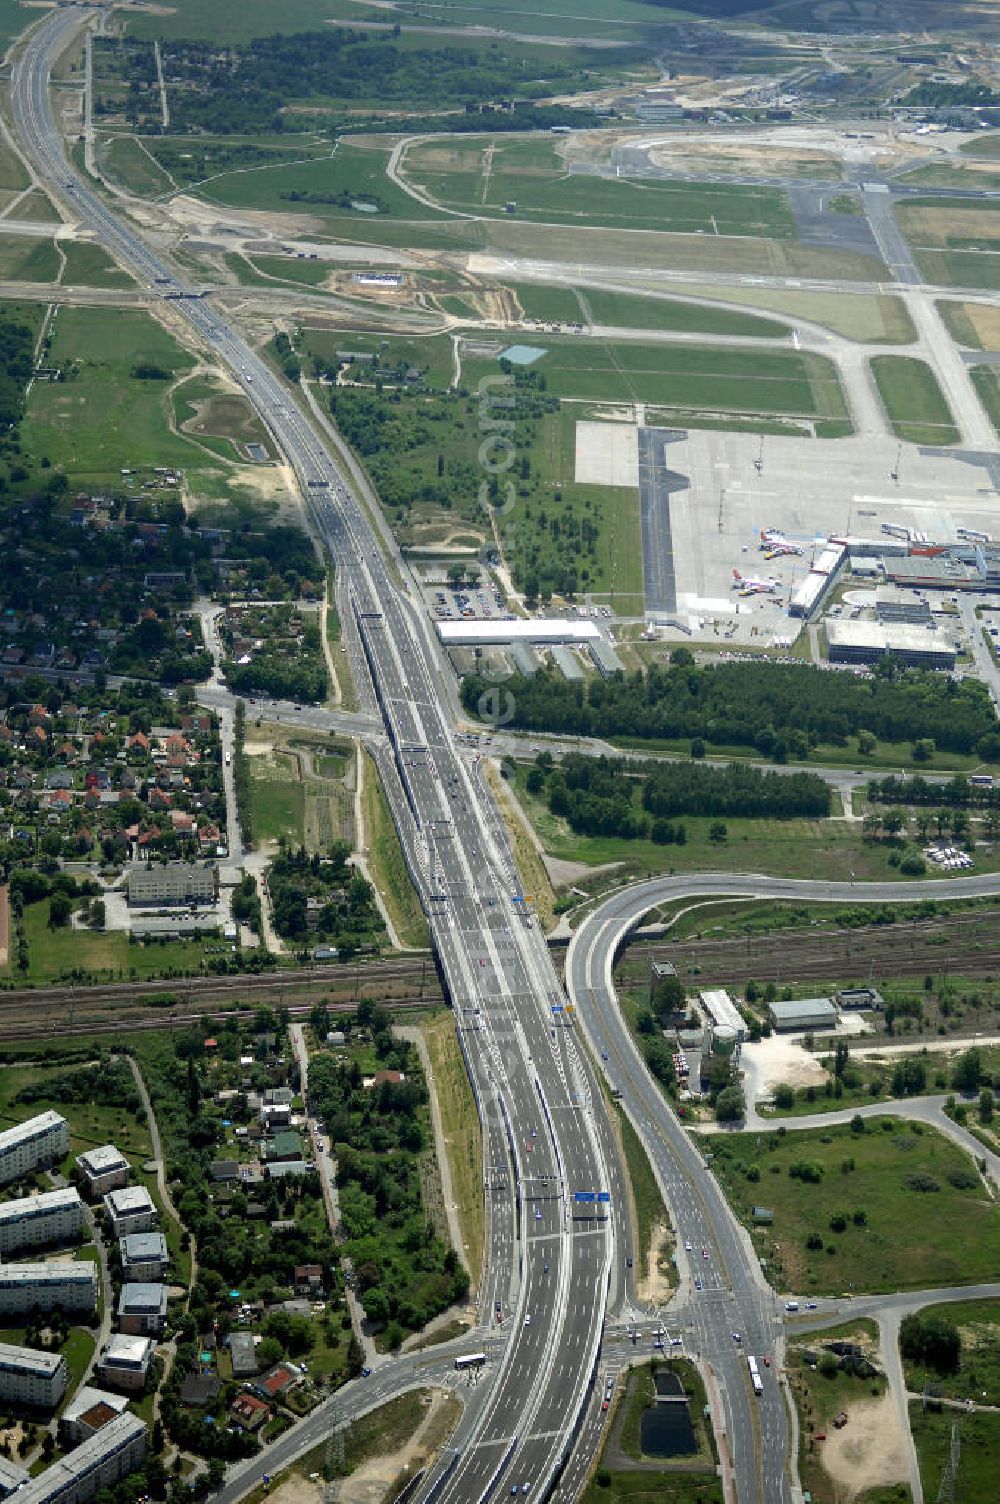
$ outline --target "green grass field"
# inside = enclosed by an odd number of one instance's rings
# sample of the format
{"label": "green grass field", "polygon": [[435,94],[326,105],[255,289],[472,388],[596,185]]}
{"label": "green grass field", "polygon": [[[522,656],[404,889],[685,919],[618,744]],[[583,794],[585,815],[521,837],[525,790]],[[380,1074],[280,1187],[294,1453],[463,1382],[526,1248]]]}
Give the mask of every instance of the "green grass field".
{"label": "green grass field", "polygon": [[860,827],[836,821],[726,819],[727,837],[723,843],[708,839],[713,820],[708,817],[683,817],[687,843],[665,847],[648,840],[624,840],[614,837],[593,837],[574,834],[564,819],[553,815],[542,800],[527,793],[525,786],[526,765],[518,764],[516,785],[518,796],[547,853],[561,859],[595,865],[620,861],[623,872],[645,875],[668,872],[748,871],[809,878],[819,870],[832,880],[888,879],[899,874],[888,863],[889,850],[883,845],[863,842]]}
{"label": "green grass field", "polygon": [[212,465],[203,447],[171,431],[170,381],[135,380],[130,373],[137,362],[152,362],[176,377],[189,370],[195,361],[149,314],[118,309],[113,320],[100,308],[63,307],[54,322],[50,362],[76,371],[63,383],[35,383],[30,394],[23,429],[26,445],[35,455],[44,455],[67,472],[72,485],[121,486],[121,469],[169,465],[183,469],[195,494],[212,496],[225,489],[225,467]]}
{"label": "green grass field", "polygon": [[970,372],[970,378],[980,400],[987,412],[999,437],[1000,435],[1000,372],[996,366],[984,365],[973,367]]}
{"label": "green grass field", "polygon": [[609,228],[698,232],[719,236],[759,236],[782,239],[795,239],[794,221],[783,192],[769,188],[604,177],[570,173],[552,142],[483,137],[445,145],[434,141],[411,147],[400,164],[406,180],[442,207],[469,215],[502,215],[509,204],[516,204],[516,218],[554,223],[603,226]]}
{"label": "green grass field", "polygon": [[169,175],[134,136],[124,135],[101,139],[98,156],[101,169],[106,176],[132,193],[147,197],[155,197],[175,191],[175,185]]}
{"label": "green grass field", "polygon": [[82,285],[98,287],[130,287],[134,285],[132,278],[118,266],[101,246],[87,241],[66,241],[60,245],[66,260],[62,281],[66,285]]}
{"label": "green grass field", "polygon": [[[206,940],[176,938],[130,943],[126,934],[118,931],[101,932],[63,928],[53,930],[48,927],[49,909],[48,899],[24,908],[24,927],[29,946],[29,969],[23,977],[12,962],[0,969],[0,979],[17,986],[24,983],[41,985],[68,978],[100,980],[195,975],[201,973],[206,956],[215,953],[218,943],[213,937]],[[65,1010],[56,1004],[51,1011],[51,1032],[56,1033]]]}
{"label": "green grass field", "polygon": [[[646,1151],[630,1121],[621,1108],[616,1108],[628,1178],[631,1186],[635,1210],[637,1242],[634,1258],[640,1279],[645,1279],[649,1272],[650,1256],[654,1231],[659,1227],[665,1232],[669,1221],[662,1197]],[[673,1284],[677,1283],[675,1265],[660,1260],[660,1271]]]}
{"label": "green grass field", "polygon": [[754,338],[781,338],[791,334],[786,324],[749,313],[669,298],[641,296],[598,289],[588,289],[580,293],[596,324],[642,329],[740,336]]}
{"label": "green grass field", "polygon": [[255,756],[249,758],[254,839],[258,843],[276,841],[282,836],[295,845],[303,840],[305,805],[304,789],[298,775],[295,759],[285,753],[274,753],[267,757]]}
{"label": "green grass field", "polygon": [[980,1403],[993,1406],[1000,1405],[1000,1301],[978,1300],[945,1305],[929,1309],[942,1315],[959,1329],[962,1345],[959,1370],[952,1374],[929,1370],[904,1357],[903,1363],[907,1386],[910,1391],[920,1393],[928,1383],[936,1386],[944,1398]]}
{"label": "green grass field", "polygon": [[448,335],[412,336],[320,328],[304,324],[301,334],[301,347],[305,353],[332,361],[338,351],[378,354],[389,366],[404,362],[425,370],[424,384],[439,390],[449,387],[453,373],[452,345]]}
{"label": "green grass field", "polygon": [[371,880],[379,890],[401,943],[406,946],[424,948],[431,944],[427,922],[407,869],[401,845],[373,762],[366,756],[364,760],[362,797],[365,842],[367,847]]}
{"label": "green grass field", "polygon": [[[848,1126],[740,1136],[714,1135],[703,1142],[714,1157],[712,1168],[741,1221],[750,1228],[752,1207],[759,1204],[774,1209],[773,1226],[753,1229],[754,1243],[767,1262],[775,1288],[841,1294],[968,1284],[1000,1279],[1000,1210],[976,1179],[975,1189],[956,1188],[948,1177],[962,1179],[975,1169],[969,1156],[931,1128],[871,1117],[860,1135]],[[795,1178],[788,1171],[794,1164],[812,1166],[819,1182]],[[902,1228],[920,1226],[920,1239],[901,1236]],[[847,1222],[842,1231],[830,1226],[840,1216]],[[819,1248],[806,1247],[810,1235],[818,1238]],[[853,1219],[864,1212],[863,1226]],[[756,1165],[757,1178],[747,1174]]]}
{"label": "green grass field", "polygon": [[1000,289],[1000,224],[1000,197],[962,200],[929,197],[909,199],[897,207],[897,217],[926,279],[939,284],[994,290]]}
{"label": "green grass field", "polygon": [[[294,165],[288,164],[225,172],[206,181],[195,190],[200,197],[228,206],[276,210],[285,214],[301,214],[358,226],[366,238],[386,217],[416,221],[441,218],[440,214],[406,193],[384,174],[390,150],[382,145],[369,147],[340,143],[334,153]],[[333,202],[315,202],[289,197],[294,194],[307,194],[334,199],[344,192],[357,196],[357,201],[378,203],[378,214],[344,208]]]}
{"label": "green grass field", "polygon": [[900,439],[924,445],[951,445],[958,441],[959,435],[943,393],[931,368],[926,362],[912,357],[886,355],[873,357],[870,363],[873,375],[894,433]]}
{"label": "green grass field", "polygon": [[59,274],[60,260],[51,239],[34,239],[24,236],[4,236],[0,233],[0,278],[32,282],[54,282]]}
{"label": "green grass field", "polygon": [[957,1415],[954,1411],[925,1412],[920,1401],[911,1401],[909,1407],[910,1425],[917,1451],[925,1500],[936,1500],[951,1453],[953,1427],[957,1424],[960,1440],[960,1457],[954,1492],[946,1496],[957,1504],[977,1504],[995,1497],[997,1478],[1000,1473],[1000,1414],[984,1412]]}
{"label": "green grass field", "polygon": [[[549,392],[560,397],[597,401],[642,402],[686,412],[749,413],[847,421],[847,410],[835,367],[825,357],[786,349],[648,345],[628,342],[585,341],[548,336],[541,342],[548,352],[533,368],[544,374]],[[463,362],[463,376],[469,386],[496,369],[495,362],[476,359]]]}

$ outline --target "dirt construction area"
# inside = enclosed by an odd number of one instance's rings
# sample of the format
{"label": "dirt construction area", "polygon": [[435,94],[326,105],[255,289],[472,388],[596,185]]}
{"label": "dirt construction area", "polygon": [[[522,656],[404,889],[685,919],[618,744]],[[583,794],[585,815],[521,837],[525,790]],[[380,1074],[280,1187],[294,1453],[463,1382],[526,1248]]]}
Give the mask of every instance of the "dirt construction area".
{"label": "dirt construction area", "polygon": [[882,1397],[848,1407],[848,1422],[842,1429],[829,1431],[821,1453],[822,1465],[836,1486],[838,1504],[845,1504],[867,1490],[896,1483],[907,1477],[906,1455],[897,1406],[888,1390]]}
{"label": "dirt construction area", "polygon": [[796,1088],[824,1084],[828,1074],[816,1057],[799,1043],[777,1034],[757,1043],[744,1045],[741,1054],[741,1065],[747,1077],[748,1094],[756,1098],[769,1096],[775,1087],[783,1082]]}

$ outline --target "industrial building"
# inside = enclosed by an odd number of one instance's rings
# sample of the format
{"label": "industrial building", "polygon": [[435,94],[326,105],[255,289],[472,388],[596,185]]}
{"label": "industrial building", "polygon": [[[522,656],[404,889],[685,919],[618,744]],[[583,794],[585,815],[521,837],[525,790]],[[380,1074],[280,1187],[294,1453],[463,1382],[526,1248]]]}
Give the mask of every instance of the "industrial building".
{"label": "industrial building", "polygon": [[16,1504],[84,1504],[102,1490],[109,1488],[140,1468],[146,1455],[147,1435],[145,1423],[130,1413],[124,1412],[20,1489],[15,1496]]}
{"label": "industrial building", "polygon": [[880,992],[872,986],[862,986],[855,988],[848,988],[838,991],[835,995],[836,1002],[841,1009],[851,1009],[871,1011],[881,1011],[884,1005],[884,1001]]}
{"label": "industrial building", "polygon": [[564,645],[557,645],[552,648],[551,653],[552,661],[567,681],[576,682],[582,682],[585,676],[582,666],[578,659],[570,648]]}
{"label": "industrial building", "polygon": [[832,663],[874,663],[890,654],[908,665],[952,670],[956,664],[957,650],[955,644],[944,634],[928,627],[903,624],[886,625],[859,621],[829,620],[824,624],[829,658]]}
{"label": "industrial building", "polygon": [[208,863],[171,862],[166,864],[141,864],[129,870],[127,880],[128,902],[130,906],[143,906],[211,904],[218,900],[219,886],[218,867]]}
{"label": "industrial building", "polygon": [[128,1233],[119,1240],[119,1245],[123,1279],[127,1282],[161,1281],[167,1273],[169,1256],[165,1238],[161,1232]]}
{"label": "industrial building", "polygon": [[96,1371],[102,1382],[114,1385],[120,1389],[131,1392],[143,1391],[156,1346],[155,1341],[150,1337],[122,1334],[113,1334],[96,1362]]}
{"label": "industrial building", "polygon": [[836,1027],[838,1015],[833,1003],[827,997],[789,1001],[776,1001],[768,1004],[768,1015],[773,1028],[779,1032],[808,1032]]}
{"label": "industrial building", "polygon": [[816,556],[806,576],[792,593],[788,608],[790,616],[808,618],[816,610],[832,585],[848,555],[846,545],[831,543]]}
{"label": "industrial building", "polygon": [[62,1159],[69,1150],[69,1133],[67,1121],[55,1111],[46,1111],[0,1133],[0,1186],[6,1185],[40,1168],[46,1168]]}
{"label": "industrial building", "polygon": [[67,1388],[68,1372],[65,1358],[60,1354],[50,1353],[19,1345],[0,1343],[0,1402],[53,1410],[59,1404]]}
{"label": "industrial building", "polygon": [[732,1001],[727,991],[719,989],[699,992],[699,997],[701,1005],[711,1024],[714,1033],[720,1029],[731,1030],[737,1043],[745,1042],[746,1035],[746,1022],[736,1006]]}
{"label": "industrial building", "polygon": [[129,1402],[125,1396],[85,1385],[78,1389],[73,1397],[64,1408],[59,1419],[59,1431],[61,1436],[72,1445],[78,1444],[93,1435],[111,1420],[125,1412]]}
{"label": "industrial building", "polygon": [[160,1336],[164,1328],[167,1310],[167,1288],[161,1283],[138,1282],[124,1284],[120,1292],[117,1314],[122,1332],[129,1335]]}
{"label": "industrial building", "polygon": [[104,1195],[103,1202],[112,1225],[113,1236],[120,1239],[130,1233],[150,1232],[155,1229],[157,1214],[156,1207],[147,1189],[143,1186],[121,1188]]}
{"label": "industrial building", "polygon": [[93,1197],[102,1196],[109,1191],[127,1185],[132,1170],[128,1160],[114,1145],[107,1144],[86,1152],[77,1157],[76,1164],[82,1173],[88,1193]]}
{"label": "industrial building", "polygon": [[588,650],[593,661],[598,670],[604,678],[611,678],[614,674],[624,672],[624,666],[611,644],[605,638],[599,638],[588,643]]}
{"label": "industrial building", "polygon": [[524,677],[531,677],[539,671],[541,663],[536,651],[530,643],[524,642],[517,642],[512,646],[511,655],[516,671]]}
{"label": "industrial building", "polygon": [[94,1312],[97,1302],[97,1273],[94,1264],[87,1262],[0,1264],[0,1316],[28,1313],[36,1308],[42,1311],[61,1309],[66,1312]]}
{"label": "industrial building", "polygon": [[512,618],[508,620],[497,618],[481,619],[448,619],[435,622],[444,647],[465,646],[509,645],[519,641],[536,644],[573,643],[588,644],[601,636],[597,625],[591,620],[567,618]]}
{"label": "industrial building", "polygon": [[71,1187],[0,1203],[0,1258],[23,1249],[70,1242],[79,1238],[84,1229],[84,1208],[78,1192]]}

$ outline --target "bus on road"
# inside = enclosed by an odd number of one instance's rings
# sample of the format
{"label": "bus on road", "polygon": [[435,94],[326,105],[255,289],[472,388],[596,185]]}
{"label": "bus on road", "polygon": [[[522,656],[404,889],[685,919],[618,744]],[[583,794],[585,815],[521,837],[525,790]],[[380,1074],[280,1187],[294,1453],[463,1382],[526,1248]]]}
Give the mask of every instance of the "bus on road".
{"label": "bus on road", "polygon": [[458,1370],[477,1368],[484,1366],[486,1362],[486,1355],[483,1351],[466,1355],[460,1356],[455,1359],[455,1368]]}

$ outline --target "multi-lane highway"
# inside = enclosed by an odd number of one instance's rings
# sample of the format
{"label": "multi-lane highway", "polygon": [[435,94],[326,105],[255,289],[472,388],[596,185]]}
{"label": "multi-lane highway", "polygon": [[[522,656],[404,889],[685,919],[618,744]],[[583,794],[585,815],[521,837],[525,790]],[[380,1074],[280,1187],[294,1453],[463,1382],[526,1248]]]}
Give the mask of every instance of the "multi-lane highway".
{"label": "multi-lane highway", "polygon": [[523,895],[500,817],[474,753],[458,748],[440,706],[436,651],[428,623],[387,570],[374,525],[318,432],[287,387],[230,326],[93,193],[68,164],[49,103],[49,68],[93,12],[73,7],[52,14],[34,31],[13,68],[12,108],[21,145],[50,189],[145,287],[159,292],[213,358],[232,373],[294,468],[310,513],[335,562],[356,684],[369,686],[384,728],[374,751],[411,871],[425,906],[453,1004],[483,1124],[490,1218],[489,1298],[508,1338],[480,1404],[468,1406],[432,1490],[439,1501],[477,1501],[514,1487],[539,1499],[547,1494],[567,1454],[596,1369],[609,1288],[620,1289],[623,1211],[609,1190],[622,1176],[590,1069],[561,1010],[564,996],[527,896]]}

